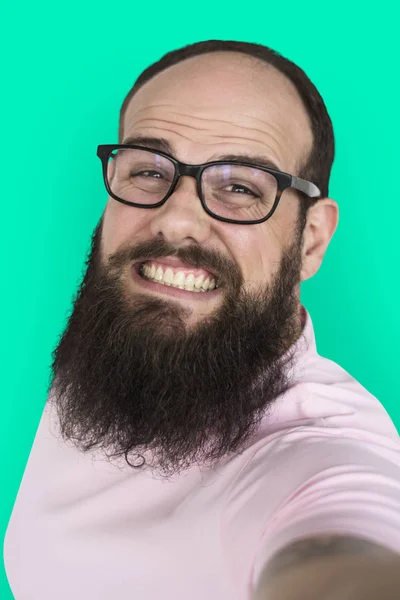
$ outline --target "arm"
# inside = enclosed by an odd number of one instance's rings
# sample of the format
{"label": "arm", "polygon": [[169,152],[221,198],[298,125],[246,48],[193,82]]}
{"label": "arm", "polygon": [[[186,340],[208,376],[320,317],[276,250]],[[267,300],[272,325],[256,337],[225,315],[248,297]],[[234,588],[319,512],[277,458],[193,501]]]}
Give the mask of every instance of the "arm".
{"label": "arm", "polygon": [[325,535],[297,541],[276,554],[268,563],[262,572],[253,600],[398,600],[400,596],[400,555],[372,542],[349,536]]}

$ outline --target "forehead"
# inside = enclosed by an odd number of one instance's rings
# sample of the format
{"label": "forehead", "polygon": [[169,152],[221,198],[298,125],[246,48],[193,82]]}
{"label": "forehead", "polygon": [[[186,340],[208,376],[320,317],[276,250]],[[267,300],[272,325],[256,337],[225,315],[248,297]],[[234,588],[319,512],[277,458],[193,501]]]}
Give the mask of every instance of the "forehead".
{"label": "forehead", "polygon": [[165,70],[146,83],[132,98],[126,110],[123,125],[123,139],[136,134],[167,138],[180,152],[179,160],[190,162],[201,162],[216,158],[219,153],[254,153],[273,160],[281,169],[295,174],[299,163],[310,151],[312,144],[312,135],[308,115],[294,85],[280,72],[263,62],[237,53],[219,52],[191,58]]}

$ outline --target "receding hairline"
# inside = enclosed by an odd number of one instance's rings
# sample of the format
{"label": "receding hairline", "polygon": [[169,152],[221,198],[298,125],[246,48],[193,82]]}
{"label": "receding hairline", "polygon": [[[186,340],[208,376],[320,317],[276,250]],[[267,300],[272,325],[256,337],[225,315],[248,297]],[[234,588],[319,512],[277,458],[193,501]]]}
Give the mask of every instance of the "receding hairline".
{"label": "receding hairline", "polygon": [[272,64],[258,57],[253,56],[244,52],[233,50],[209,50],[211,51],[183,58],[178,62],[169,66],[164,68],[149,79],[141,84],[135,91],[135,94],[148,83],[152,81],[164,73],[166,73],[175,68],[190,62],[198,62],[206,60],[213,55],[221,59],[230,58],[231,62],[235,62],[252,64],[259,67],[262,69],[272,70],[277,73],[292,84],[295,89],[295,86],[285,74]]}
{"label": "receding hairline", "polygon": [[148,84],[154,81],[157,77],[169,72],[172,69],[190,61],[197,59],[204,59],[209,55],[219,55],[220,58],[224,58],[228,55],[233,56],[241,63],[246,63],[262,70],[267,70],[274,73],[278,76],[280,80],[284,82],[293,93],[299,103],[302,107],[309,128],[311,133],[311,146],[314,142],[314,138],[310,116],[302,98],[296,86],[287,75],[274,65],[269,63],[261,58],[236,50],[210,50],[212,51],[192,56],[186,57],[178,62],[163,69],[137,87],[135,83],[128,95],[130,99],[126,98],[120,112],[120,118],[119,137],[120,143],[123,138],[124,122],[125,117],[132,99]]}

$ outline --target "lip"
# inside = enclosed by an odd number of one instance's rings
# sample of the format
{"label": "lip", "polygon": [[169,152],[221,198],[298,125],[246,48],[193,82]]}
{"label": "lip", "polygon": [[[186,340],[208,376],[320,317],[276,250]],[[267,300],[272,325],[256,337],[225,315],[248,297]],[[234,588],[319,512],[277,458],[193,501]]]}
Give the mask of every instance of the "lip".
{"label": "lip", "polygon": [[194,300],[198,302],[206,302],[216,297],[220,292],[219,288],[206,292],[192,292],[166,285],[155,283],[149,280],[142,278],[139,273],[141,262],[138,262],[131,266],[131,275],[134,283],[144,289],[168,296],[176,298],[180,300]]}

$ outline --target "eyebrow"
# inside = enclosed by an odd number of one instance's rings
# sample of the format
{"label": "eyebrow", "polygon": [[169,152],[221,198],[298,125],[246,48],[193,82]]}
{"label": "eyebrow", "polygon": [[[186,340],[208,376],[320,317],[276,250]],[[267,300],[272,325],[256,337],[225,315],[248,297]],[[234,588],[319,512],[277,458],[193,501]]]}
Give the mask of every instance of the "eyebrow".
{"label": "eyebrow", "polygon": [[262,155],[242,154],[231,154],[227,155],[223,155],[216,160],[230,161],[245,162],[259,165],[264,167],[273,169],[277,171],[282,171],[276,163]]}
{"label": "eyebrow", "polygon": [[[174,147],[164,138],[157,138],[138,135],[129,137],[122,142],[122,144],[131,145],[139,145],[145,148],[159,150],[174,157]],[[240,154],[228,154],[217,157],[207,162],[213,162],[214,160],[232,162],[245,162],[259,165],[264,167],[273,169],[277,171],[281,171],[281,169],[275,162],[264,156],[251,154],[242,153]]]}
{"label": "eyebrow", "polygon": [[158,138],[138,135],[136,136],[129,137],[121,143],[123,144],[130,145],[139,145],[145,148],[159,150],[169,154],[173,155],[174,150],[171,144],[164,138]]}

